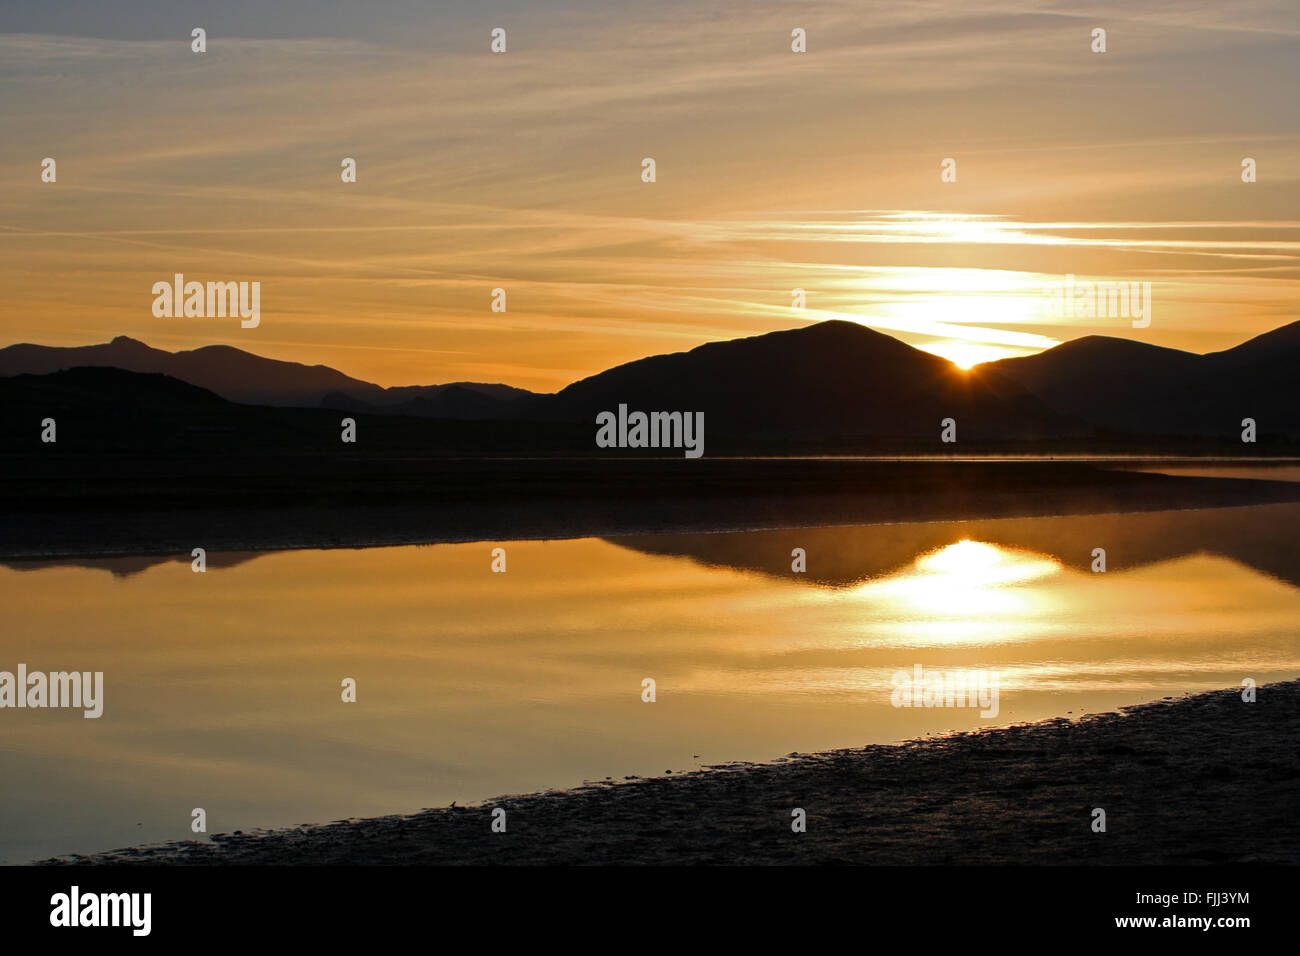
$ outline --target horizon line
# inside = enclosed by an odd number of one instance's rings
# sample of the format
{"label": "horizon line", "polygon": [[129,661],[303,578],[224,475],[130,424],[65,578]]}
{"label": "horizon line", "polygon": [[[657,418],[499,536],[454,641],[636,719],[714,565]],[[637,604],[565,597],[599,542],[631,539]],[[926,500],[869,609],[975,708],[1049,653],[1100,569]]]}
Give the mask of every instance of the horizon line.
{"label": "horizon line", "polygon": [[[925,352],[948,363],[957,371],[967,373],[978,367],[1016,359],[1037,356],[1085,339],[1108,339],[1131,342],[1166,351],[1201,357],[1227,351],[1261,337],[1299,323],[1298,319],[1242,340],[1230,348],[1201,353],[1147,342],[1128,336],[1091,333],[1073,338],[1022,356],[1010,356],[978,362],[963,366],[938,352],[906,342],[889,332],[853,318],[835,317],[808,322],[804,325],[726,339],[709,339],[689,348],[673,352],[656,352],[603,368],[570,382],[564,388],[607,371],[658,356],[686,354],[709,344],[758,338],[777,333],[799,331],[833,323],[857,326],[892,339],[916,351]],[[463,379],[452,381],[387,386],[355,376],[334,365],[274,358],[252,351],[245,347],[218,342],[187,349],[169,350],[124,333],[120,333],[107,340],[67,346],[49,345],[33,342],[16,342],[0,347],[0,352],[24,346],[47,349],[76,349],[110,345],[120,338],[172,356],[214,348],[228,348],[263,360],[298,365],[304,368],[328,369],[360,383],[377,387],[386,391],[401,388],[443,386],[460,384],[499,385],[538,395],[557,395],[563,388],[550,392],[539,392],[502,381],[482,382]]]}

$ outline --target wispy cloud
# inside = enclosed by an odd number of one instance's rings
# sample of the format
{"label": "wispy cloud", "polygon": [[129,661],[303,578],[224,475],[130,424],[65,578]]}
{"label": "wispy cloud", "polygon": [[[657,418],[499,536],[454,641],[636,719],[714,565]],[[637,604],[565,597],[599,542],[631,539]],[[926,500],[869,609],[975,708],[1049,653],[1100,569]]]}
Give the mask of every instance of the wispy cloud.
{"label": "wispy cloud", "polygon": [[[1119,326],[1042,315],[1042,287],[1066,275],[1153,281],[1159,309],[1149,340],[1206,351],[1291,319],[1300,272],[1300,134],[1293,105],[1300,13],[1288,2],[1118,4],[950,3],[664,3],[636,9],[581,2],[507,6],[486,15],[474,3],[375,6],[365,17],[296,3],[213,12],[208,54],[191,54],[183,3],[159,21],[146,4],[123,3],[116,19],[86,13],[84,35],[68,35],[66,16],[31,13],[19,33],[0,34],[0,179],[0,278],[9,340],[84,341],[89,315],[104,331],[196,345],[221,340],[299,360],[340,362],[354,373],[394,383],[465,378],[470,370],[507,369],[517,384],[547,388],[644,353],[835,316],[852,317],[936,350],[956,343],[1025,352],[1086,332],[1133,334]],[[155,319],[148,310],[148,285],[175,270],[263,279],[266,301],[260,340],[208,325]],[[48,154],[59,161],[58,185],[40,184],[37,163]],[[488,28],[508,28],[510,53],[488,53]],[[1108,29],[1110,52],[1096,56],[1087,48],[1094,25]],[[490,288],[508,288],[509,313],[488,312]],[[1259,183],[1240,183],[1241,157],[1258,159]],[[341,157],[358,159],[358,183],[339,182]],[[790,29],[807,29],[809,53],[790,53]],[[957,158],[958,182],[940,183],[939,160]],[[659,162],[654,186],[639,181],[642,157]],[[790,309],[792,288],[808,290],[808,310]]]}

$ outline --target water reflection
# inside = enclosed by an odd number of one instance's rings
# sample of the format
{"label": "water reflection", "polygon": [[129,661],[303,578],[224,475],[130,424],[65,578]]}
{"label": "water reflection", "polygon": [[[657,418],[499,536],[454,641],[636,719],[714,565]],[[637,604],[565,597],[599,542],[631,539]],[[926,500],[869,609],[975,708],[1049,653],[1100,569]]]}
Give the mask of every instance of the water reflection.
{"label": "water reflection", "polygon": [[841,587],[901,571],[921,556],[966,538],[1010,550],[1031,552],[1078,570],[1090,570],[1095,547],[1106,550],[1108,572],[1122,571],[1195,554],[1216,554],[1300,587],[1300,506],[1291,503],[1222,509],[943,522],[705,534],[618,536],[607,540],[647,553],[681,555],[710,566],[723,566],[790,579],[790,551],[801,546],[807,553],[807,572],[797,580],[822,586]]}
{"label": "water reflection", "polygon": [[1046,589],[1021,586],[1058,574],[1062,563],[1052,558],[964,538],[916,559],[910,567],[885,577],[863,583],[850,590],[853,599],[870,603],[877,617],[888,616],[912,623],[911,640],[923,638],[932,643],[978,642],[988,644],[1015,640],[1035,627],[1050,603]]}
{"label": "water reflection", "polygon": [[[1217,511],[507,543],[508,573],[489,572],[492,543],[210,556],[208,574],[192,574],[188,557],[13,564],[0,572],[6,627],[0,635],[0,668],[103,670],[106,714],[98,721],[63,712],[6,710],[0,768],[0,859],[16,862],[42,855],[189,837],[190,810],[205,807],[213,832],[389,813],[613,777],[891,740],[990,723],[973,711],[890,707],[890,678],[901,669],[998,672],[1002,697],[997,723],[1040,719],[1239,683],[1246,675],[1262,682],[1300,675],[1297,504]],[[659,685],[656,704],[641,703],[641,681],[649,675]],[[358,680],[358,703],[339,701],[344,676]],[[795,546],[807,551],[807,574],[790,570]],[[1096,547],[1107,549],[1108,572],[1089,570]]]}

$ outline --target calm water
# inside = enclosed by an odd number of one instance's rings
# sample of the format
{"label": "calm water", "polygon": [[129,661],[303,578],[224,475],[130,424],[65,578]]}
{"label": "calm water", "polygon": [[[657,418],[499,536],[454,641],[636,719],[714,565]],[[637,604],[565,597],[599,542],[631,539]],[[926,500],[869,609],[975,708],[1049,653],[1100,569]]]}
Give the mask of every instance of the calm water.
{"label": "calm water", "polygon": [[[933,732],[1069,715],[1206,689],[1300,677],[1300,504],[1195,512],[915,524],[788,531],[506,543],[508,572],[489,573],[491,543],[210,556],[207,574],[193,574],[187,557],[0,565],[0,670],[103,670],[105,716],[89,721],[78,711],[0,710],[0,861],[192,837],[190,809],[204,807],[210,833],[400,812],[600,779],[901,739]],[[914,665],[945,671],[996,670],[1001,682],[1000,714],[985,720],[974,710],[890,707],[891,674]],[[358,703],[340,702],[340,680],[357,679]],[[794,547],[807,550],[807,574],[789,570]],[[1107,549],[1108,573],[1089,570],[1097,546]],[[657,680],[658,702],[641,702],[641,681]]]}

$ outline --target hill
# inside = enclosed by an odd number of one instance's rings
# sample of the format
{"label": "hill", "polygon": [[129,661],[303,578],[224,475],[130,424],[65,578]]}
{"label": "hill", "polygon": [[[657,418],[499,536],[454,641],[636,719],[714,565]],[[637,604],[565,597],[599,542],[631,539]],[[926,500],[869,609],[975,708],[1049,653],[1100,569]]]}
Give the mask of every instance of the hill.
{"label": "hill", "polygon": [[1090,336],[1059,345],[1036,355],[1000,360],[979,366],[1020,384],[1060,414],[1083,419],[1106,431],[1144,437],[1171,436],[1223,437],[1240,435],[1242,418],[1255,418],[1260,437],[1300,438],[1300,410],[1295,381],[1300,368],[1300,321],[1249,340],[1227,351],[1200,355],[1117,338]]}

